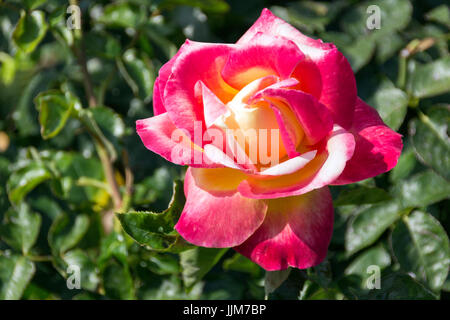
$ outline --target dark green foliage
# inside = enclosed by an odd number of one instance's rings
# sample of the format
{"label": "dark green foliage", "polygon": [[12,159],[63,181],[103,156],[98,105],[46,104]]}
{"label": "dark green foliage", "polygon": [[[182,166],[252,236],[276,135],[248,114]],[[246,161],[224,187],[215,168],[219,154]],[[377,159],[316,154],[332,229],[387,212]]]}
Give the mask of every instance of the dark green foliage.
{"label": "dark green foliage", "polygon": [[[449,130],[450,66],[449,45],[450,12],[448,2],[420,0],[332,1],[212,0],[96,1],[80,0],[82,31],[67,29],[67,0],[11,0],[0,3],[0,299],[264,299],[435,299],[448,297],[450,252],[449,243],[450,149]],[[291,269],[267,273],[253,262],[232,250],[195,247],[184,241],[174,229],[184,205],[183,178],[185,169],[171,164],[146,149],[135,132],[135,121],[152,115],[153,84],[160,67],[172,57],[185,39],[213,42],[235,42],[256,19],[265,6],[306,34],[335,44],[349,60],[356,76],[359,96],[376,108],[386,124],[403,135],[405,147],[396,169],[378,177],[347,186],[331,187],[335,206],[335,229],[327,257],[323,263],[308,270]],[[381,11],[381,29],[369,30],[366,25],[368,5],[377,5]],[[81,288],[68,288],[78,267]],[[380,289],[370,289],[377,272],[380,277]]]}

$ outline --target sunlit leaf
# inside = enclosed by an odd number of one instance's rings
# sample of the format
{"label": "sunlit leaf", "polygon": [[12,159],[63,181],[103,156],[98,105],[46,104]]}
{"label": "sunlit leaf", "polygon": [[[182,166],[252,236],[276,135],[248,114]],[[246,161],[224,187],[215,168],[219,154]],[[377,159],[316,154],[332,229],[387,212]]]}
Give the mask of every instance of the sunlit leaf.
{"label": "sunlit leaf", "polygon": [[79,214],[75,216],[70,216],[67,214],[60,214],[57,218],[53,223],[49,231],[48,236],[48,241],[54,255],[61,254],[72,248],[76,246],[87,232],[89,225],[89,217],[84,214]]}
{"label": "sunlit leaf", "polygon": [[415,152],[416,152],[422,162],[430,166],[438,173],[445,178],[450,181],[450,139],[448,135],[450,120],[450,111],[447,105],[440,107],[435,107],[425,114],[420,114],[419,119],[415,119],[411,122],[410,129]]}
{"label": "sunlit leaf", "polygon": [[32,278],[36,270],[33,262],[22,256],[0,256],[0,300],[16,300],[21,298],[24,291],[29,282]]}
{"label": "sunlit leaf", "polygon": [[409,215],[404,217],[396,226],[392,234],[392,247],[396,257],[404,271],[414,273],[417,279],[422,281],[428,285],[433,290],[439,291],[446,280],[450,264],[450,246],[448,237],[444,229],[438,221],[430,214],[420,211],[414,211]]}
{"label": "sunlit leaf", "polygon": [[400,204],[394,200],[385,202],[371,206],[371,207],[361,212],[353,219],[351,221],[348,227],[345,238],[345,247],[348,254],[352,254],[370,245],[376,241],[390,225],[391,225],[401,216],[402,212]]}
{"label": "sunlit leaf", "polygon": [[33,11],[29,13],[22,11],[20,19],[14,30],[13,34],[13,38],[16,45],[22,50],[27,53],[31,53],[34,50],[44,37],[47,31],[48,26],[45,20],[45,16],[44,12],[40,11]]}
{"label": "sunlit leaf", "polygon": [[73,96],[68,93],[63,94],[55,90],[40,93],[34,100],[36,107],[39,112],[39,119],[41,126],[41,134],[44,139],[48,139],[57,135],[64,127],[72,112],[81,108],[79,101]]}
{"label": "sunlit leaf", "polygon": [[174,251],[183,250],[189,247],[174,229],[174,227],[181,213],[185,202],[183,189],[180,182],[174,183],[174,194],[168,208],[161,213],[145,212],[140,212],[118,213],[117,216],[120,221],[123,228],[134,240],[143,245],[155,250],[170,251]]}
{"label": "sunlit leaf", "polygon": [[44,164],[37,162],[33,162],[28,165],[12,173],[9,178],[7,182],[7,186],[8,194],[10,201],[14,203],[18,203],[32,190],[38,185],[47,180],[52,179],[52,174],[48,168]]}
{"label": "sunlit leaf", "polygon": [[0,234],[2,239],[12,247],[20,251],[25,255],[27,254],[36,242],[39,232],[41,224],[41,216],[38,214],[31,211],[28,205],[22,203],[15,209],[12,208],[6,212],[4,224],[0,225]]}
{"label": "sunlit leaf", "polygon": [[411,77],[411,89],[414,96],[418,98],[426,98],[442,94],[450,91],[450,57],[445,57],[430,63],[417,65]]}

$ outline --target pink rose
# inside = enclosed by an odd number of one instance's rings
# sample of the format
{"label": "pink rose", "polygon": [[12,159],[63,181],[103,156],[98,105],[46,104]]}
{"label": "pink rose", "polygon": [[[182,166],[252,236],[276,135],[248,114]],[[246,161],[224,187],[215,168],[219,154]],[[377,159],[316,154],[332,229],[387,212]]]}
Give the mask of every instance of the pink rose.
{"label": "pink rose", "polygon": [[185,179],[186,204],[179,220],[175,227],[182,237],[195,245],[207,247],[232,247],[267,270],[277,270],[289,267],[308,268],[317,265],[325,258],[333,227],[333,212],[332,199],[327,185],[348,184],[378,175],[392,169],[396,164],[402,148],[401,136],[386,126],[374,109],[358,98],[354,75],[346,58],[333,45],[307,37],[265,8],[260,17],[236,44],[217,44],[186,41],[175,56],[160,69],[154,88],[154,117],[137,121],[137,131],[146,147],[176,164],[189,165]]}

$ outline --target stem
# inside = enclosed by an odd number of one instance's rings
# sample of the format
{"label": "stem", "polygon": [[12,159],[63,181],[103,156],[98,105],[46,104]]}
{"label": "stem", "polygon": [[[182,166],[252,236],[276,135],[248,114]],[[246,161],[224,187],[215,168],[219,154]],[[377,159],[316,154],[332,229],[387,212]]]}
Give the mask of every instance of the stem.
{"label": "stem", "polygon": [[38,262],[49,262],[53,260],[53,257],[51,256],[27,256],[31,261]]}
{"label": "stem", "polygon": [[[110,192],[114,206],[114,210],[121,210],[123,201],[118,184],[115,178],[113,162],[108,153],[105,143],[95,135],[91,134],[94,140],[98,155],[101,161],[106,180],[110,188]],[[87,67],[86,59],[83,48],[82,30],[76,30],[74,45],[73,43],[72,49],[77,59],[78,63],[81,68],[83,79],[83,84],[89,105],[89,107],[93,107],[97,105],[97,100],[95,96],[91,79]],[[107,232],[111,223],[109,221],[115,216],[112,214],[105,214],[103,226],[106,232]],[[71,5],[72,4],[78,5],[78,1],[74,0],[70,0]]]}
{"label": "stem", "polygon": [[74,50],[83,75],[83,84],[86,94],[88,101],[90,107],[93,107],[97,105],[97,101],[95,96],[94,94],[92,82],[91,82],[87,67],[86,59],[84,53],[84,52],[81,48],[84,46],[80,38],[79,43],[80,41],[79,46],[75,45],[74,46]]}
{"label": "stem", "polygon": [[106,150],[101,143],[96,143],[97,151],[101,161],[106,179],[106,180],[110,187],[111,191],[111,196],[113,200],[114,205],[114,209],[119,210],[122,205],[122,197],[120,193],[119,187],[115,178],[114,169],[112,163],[109,158]]}
{"label": "stem", "polygon": [[409,55],[408,51],[405,49],[400,52],[399,61],[399,68],[397,82],[397,87],[398,87],[403,90],[405,88],[406,84],[407,64],[407,60]]}

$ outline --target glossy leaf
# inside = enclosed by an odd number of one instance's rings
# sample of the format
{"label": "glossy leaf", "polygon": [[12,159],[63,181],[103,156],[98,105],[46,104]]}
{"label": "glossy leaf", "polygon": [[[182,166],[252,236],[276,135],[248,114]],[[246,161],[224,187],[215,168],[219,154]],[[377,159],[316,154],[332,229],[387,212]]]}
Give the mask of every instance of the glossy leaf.
{"label": "glossy leaf", "polygon": [[341,192],[338,197],[333,203],[336,206],[351,205],[372,204],[388,200],[392,197],[384,190],[380,188],[358,187],[353,189],[346,189]]}
{"label": "glossy leaf", "polygon": [[129,271],[128,268],[120,264],[111,261],[111,263],[107,265],[103,273],[103,284],[107,296],[112,299],[119,299],[130,300],[135,298],[134,291],[134,287],[133,280]]}
{"label": "glossy leaf", "polygon": [[376,108],[384,122],[391,128],[394,130],[398,130],[402,123],[406,115],[409,99],[406,93],[399,89],[395,88],[382,88],[376,92],[373,98],[373,103],[372,105]]}
{"label": "glossy leaf", "polygon": [[359,213],[355,218],[351,220],[346,232],[345,241],[345,248],[349,255],[350,255],[370,245],[376,241],[390,225],[391,225],[401,216],[402,212],[400,204],[394,200],[374,205]]}
{"label": "glossy leaf", "polygon": [[395,255],[400,264],[401,268],[406,272],[415,274],[415,278],[424,282],[432,289],[438,291],[443,285],[447,277],[450,264],[450,246],[448,237],[444,229],[438,221],[430,214],[420,211],[414,211],[409,215],[404,217],[396,226],[392,234],[392,247]]}
{"label": "glossy leaf", "polygon": [[369,299],[382,300],[433,300],[437,298],[431,291],[408,275],[399,273],[395,273],[381,278],[381,288],[378,290],[371,290],[369,294]]}
{"label": "glossy leaf", "polygon": [[4,222],[0,227],[0,234],[2,239],[12,247],[20,251],[26,256],[36,242],[39,232],[42,220],[40,215],[31,211],[28,205],[22,203],[15,209],[12,208],[6,212]]}
{"label": "glossy leaf", "polygon": [[9,178],[7,182],[7,186],[8,194],[9,198],[12,203],[18,203],[32,190],[38,185],[47,180],[52,179],[52,174],[48,168],[43,164],[39,162],[31,162],[26,166],[12,173]]}
{"label": "glossy leaf", "polygon": [[178,220],[183,208],[185,200],[182,183],[178,181],[174,183],[174,194],[167,210],[161,213],[147,212],[118,213],[117,216],[123,228],[135,241],[152,249],[164,251],[176,251],[185,249],[189,247],[173,228]]}
{"label": "glossy leaf", "polygon": [[159,8],[171,8],[182,5],[189,6],[198,7],[203,10],[215,13],[223,13],[229,10],[229,6],[226,1],[222,0],[162,0],[159,4]]}
{"label": "glossy leaf", "polygon": [[345,275],[354,275],[358,276],[361,281],[361,288],[367,288],[366,284],[367,280],[372,274],[369,268],[371,266],[376,266],[383,270],[391,264],[391,258],[389,253],[381,244],[376,246],[368,249],[360,254],[349,264],[345,270]]}
{"label": "glossy leaf", "polygon": [[421,161],[427,165],[431,166],[436,172],[449,181],[450,181],[450,139],[447,131],[450,123],[450,111],[447,107],[444,106],[440,107],[435,107],[426,114],[420,114],[419,119],[415,119],[411,122],[410,131],[415,151]]}
{"label": "glossy leaf", "polygon": [[126,28],[128,27],[133,28],[138,26],[145,20],[144,13],[145,11],[140,9],[138,5],[128,2],[120,2],[116,3],[113,3],[106,6],[103,13],[99,18],[99,21],[111,27],[122,28]]}
{"label": "glossy leaf", "polygon": [[49,231],[48,237],[48,241],[54,255],[61,254],[69,250],[77,245],[86,233],[88,229],[89,225],[89,220],[88,216],[83,214],[79,214],[75,216],[70,216],[67,214],[62,214],[54,221]]}
{"label": "glossy leaf", "polygon": [[80,271],[80,282],[81,288],[91,291],[95,291],[100,281],[99,277],[98,272],[94,263],[90,258],[83,250],[79,249],[74,249],[64,254],[63,261],[69,266],[77,266]]}
{"label": "glossy leaf", "polygon": [[33,262],[22,256],[0,256],[0,300],[17,300],[21,298],[24,291],[29,282],[32,278],[36,270]]}
{"label": "glossy leaf", "polygon": [[153,84],[156,77],[154,66],[151,61],[144,53],[139,57],[134,49],[129,49],[124,53],[122,62],[119,62],[119,69],[132,90],[133,90],[134,94],[144,100],[148,100],[152,96],[153,90]]}
{"label": "glossy leaf", "polygon": [[416,157],[412,148],[407,148],[409,149],[404,149],[400,157],[396,166],[391,170],[390,175],[390,180],[395,183],[409,176],[417,165]]}
{"label": "glossy leaf", "polygon": [[394,187],[392,192],[394,196],[400,200],[403,207],[424,207],[432,204],[447,198],[450,196],[450,184],[443,178],[431,170],[427,170],[414,175],[408,179],[400,182]]}
{"label": "glossy leaf", "polygon": [[79,101],[73,96],[68,93],[65,95],[55,90],[40,93],[34,100],[36,107],[39,112],[39,120],[41,127],[41,134],[44,139],[48,139],[57,135],[64,127],[72,112],[81,108]]}
{"label": "glossy leaf", "polygon": [[13,34],[13,38],[16,45],[22,50],[26,53],[30,53],[34,50],[44,37],[47,31],[48,26],[45,20],[45,16],[44,12],[40,11],[33,11],[29,13],[22,11],[20,19],[14,30]]}
{"label": "glossy leaf", "polygon": [[426,14],[426,17],[428,20],[437,22],[447,26],[449,29],[450,27],[450,9],[448,5],[443,4],[437,7],[436,7]]}
{"label": "glossy leaf", "polygon": [[415,69],[411,77],[411,90],[413,95],[418,98],[424,98],[431,97],[446,93],[450,91],[450,57],[447,57],[425,64],[418,65]]}
{"label": "glossy leaf", "polygon": [[220,249],[212,248],[197,247],[180,253],[180,262],[182,269],[182,275],[184,284],[188,288],[192,288],[193,285],[198,282],[217,264],[220,259],[226,252],[229,248],[224,248]]}

